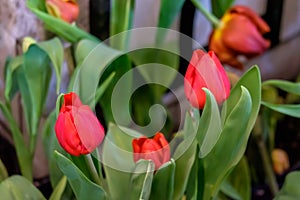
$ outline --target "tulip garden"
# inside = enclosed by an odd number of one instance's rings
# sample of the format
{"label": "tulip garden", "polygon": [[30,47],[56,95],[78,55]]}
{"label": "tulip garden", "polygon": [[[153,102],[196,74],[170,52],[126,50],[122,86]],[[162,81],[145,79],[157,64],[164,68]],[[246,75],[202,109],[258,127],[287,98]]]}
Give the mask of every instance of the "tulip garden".
{"label": "tulip garden", "polygon": [[[14,144],[19,174],[9,174],[7,166],[0,160],[0,189],[1,199],[80,199],[113,199],[167,199],[171,200],[192,199],[206,200],[215,199],[264,199],[300,199],[300,172],[290,168],[286,152],[275,147],[276,123],[285,116],[300,117],[298,98],[300,85],[296,82],[285,80],[261,80],[260,66],[254,65],[239,76],[229,69],[244,70],[243,61],[264,54],[272,44],[265,34],[272,31],[267,23],[251,8],[241,5],[235,5],[233,0],[215,0],[213,5],[219,5],[219,17],[204,7],[200,0],[191,0],[192,4],[213,26],[207,47],[203,47],[192,38],[170,28],[178,15],[185,1],[162,0],[157,27],[132,28],[134,0],[111,0],[109,38],[103,41],[75,24],[80,11],[76,0],[26,0],[26,6],[43,24],[50,36],[46,40],[38,41],[30,37],[23,39],[21,55],[7,58],[4,72],[5,78],[4,99],[0,101],[1,112],[8,125]],[[49,170],[49,189],[47,194],[40,189],[34,180],[35,157],[38,140],[42,142]],[[22,113],[26,130],[21,129],[13,112],[13,101],[18,95],[21,100]],[[176,113],[172,112],[164,99],[169,95],[175,98]],[[179,39],[196,44],[194,49],[179,49]],[[287,103],[278,100],[279,90],[294,100]],[[257,185],[265,185],[264,196],[255,194]],[[56,101],[51,108],[45,111],[50,99]],[[180,59],[184,59],[187,64],[179,70]],[[69,69],[66,74],[63,69]]]}

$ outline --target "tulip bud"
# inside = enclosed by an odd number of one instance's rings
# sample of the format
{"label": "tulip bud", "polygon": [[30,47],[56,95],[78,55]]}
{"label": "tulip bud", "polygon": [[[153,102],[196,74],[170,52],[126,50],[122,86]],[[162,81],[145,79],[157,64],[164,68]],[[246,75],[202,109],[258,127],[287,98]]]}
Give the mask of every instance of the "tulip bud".
{"label": "tulip bud", "polygon": [[283,174],[286,170],[288,170],[290,166],[289,161],[288,155],[287,154],[284,150],[280,149],[273,149],[271,156],[272,154],[273,168],[275,173],[279,175]]}
{"label": "tulip bud", "polygon": [[46,0],[46,8],[49,14],[56,17],[61,19],[69,23],[70,23],[74,22],[77,18],[79,14],[79,7],[76,1],[77,0]]}
{"label": "tulip bud", "polygon": [[158,132],[159,133],[156,133],[153,139],[151,139],[144,137],[139,138],[132,141],[133,150],[134,154],[134,161],[136,162],[141,159],[150,160],[154,162],[155,166],[155,170],[156,170],[162,165],[168,161],[170,160],[170,149],[169,145],[167,141],[162,133]]}
{"label": "tulip bud", "polygon": [[258,55],[264,52],[270,45],[270,41],[263,38],[263,34],[270,32],[270,28],[263,19],[254,12],[254,11],[247,7],[239,5],[236,5],[227,11],[221,19],[221,25],[215,29],[213,31],[210,37],[209,44],[209,49],[215,52],[219,58],[222,63],[228,64],[235,68],[242,69],[243,67],[242,63],[236,58],[241,55],[250,58],[254,56]]}
{"label": "tulip bud", "polygon": [[187,99],[191,102],[192,106],[203,110],[206,100],[206,95],[202,88],[206,88],[210,90],[214,96],[218,104],[224,103],[222,102],[227,99],[230,93],[230,82],[223,67],[218,59],[212,51],[206,53],[200,49],[194,51],[190,62],[185,75],[184,85],[184,89]]}
{"label": "tulip bud", "polygon": [[83,105],[77,94],[72,92],[64,95],[64,101],[57,119],[55,126],[55,130],[58,141],[63,148],[70,154],[76,156],[83,154],[87,154],[93,151],[103,140],[105,134],[104,129],[92,111],[87,105]]}

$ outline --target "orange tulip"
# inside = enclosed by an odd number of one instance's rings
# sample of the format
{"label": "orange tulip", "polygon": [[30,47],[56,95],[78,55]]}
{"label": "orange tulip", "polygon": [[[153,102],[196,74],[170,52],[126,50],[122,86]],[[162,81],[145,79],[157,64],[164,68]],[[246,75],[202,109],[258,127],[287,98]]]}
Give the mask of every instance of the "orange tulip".
{"label": "orange tulip", "polygon": [[134,161],[136,162],[141,159],[150,160],[154,162],[155,166],[155,170],[156,170],[162,165],[168,161],[170,160],[170,149],[169,145],[167,141],[162,133],[158,132],[159,133],[156,133],[153,139],[151,139],[144,137],[139,138],[132,141],[132,145],[134,154]]}
{"label": "orange tulip", "polygon": [[91,152],[103,141],[105,134],[104,129],[100,123],[97,118],[91,110],[88,105],[83,105],[80,100],[76,93],[72,92],[64,95],[64,101],[57,119],[55,126],[55,130],[58,141],[63,148],[71,155],[78,156],[83,154],[87,154]]}
{"label": "orange tulip", "polygon": [[270,47],[270,41],[264,38],[263,39],[263,35],[271,30],[263,19],[254,12],[254,11],[247,7],[239,5],[236,5],[227,11],[221,19],[220,26],[214,29],[210,37],[209,44],[209,49],[214,51],[217,55],[222,63],[227,64],[235,68],[243,69],[243,64],[236,58],[241,55],[249,58],[253,57],[262,53]]}
{"label": "orange tulip", "polygon": [[49,14],[56,17],[61,19],[69,23],[71,23],[75,21],[78,17],[79,13],[79,7],[76,1],[77,0],[46,0],[46,8]]}

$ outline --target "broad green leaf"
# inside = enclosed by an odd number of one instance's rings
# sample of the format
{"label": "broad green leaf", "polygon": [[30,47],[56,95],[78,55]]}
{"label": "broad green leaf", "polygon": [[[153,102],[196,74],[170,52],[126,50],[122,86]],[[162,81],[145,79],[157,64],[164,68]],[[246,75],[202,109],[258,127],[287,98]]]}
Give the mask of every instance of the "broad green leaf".
{"label": "broad green leaf", "polygon": [[276,87],[280,89],[289,93],[296,94],[296,95],[300,95],[300,83],[293,82],[284,80],[267,80],[262,83],[262,86],[271,86]]}
{"label": "broad green leaf", "polygon": [[246,157],[243,157],[237,166],[236,166],[223,183],[221,187],[221,191],[231,198],[236,199],[246,200],[250,200],[251,194],[251,182],[250,171]]}
{"label": "broad green leaf", "polygon": [[194,199],[192,200],[201,199],[206,199],[204,198],[203,198],[203,194],[205,183],[205,179],[204,181],[205,176],[204,172],[203,163],[201,159],[200,160],[198,155],[199,149],[197,145],[197,148],[194,162],[190,173],[188,179],[188,181],[186,189],[186,199]]}
{"label": "broad green leaf", "polygon": [[59,39],[57,38],[53,38],[53,39],[46,41],[38,43],[37,44],[40,48],[46,52],[50,59],[53,65],[56,75],[56,81],[57,79],[56,86],[56,90],[57,94],[59,93],[61,80],[61,70],[63,62],[64,56],[64,50],[62,45]]}
{"label": "broad green leaf", "polygon": [[290,172],[286,177],[283,186],[279,192],[275,197],[274,199],[277,200],[295,200],[300,198],[300,189],[299,191],[300,185],[300,181],[299,183],[300,176],[300,172],[298,171],[293,171],[295,172]]}
{"label": "broad green leaf", "polygon": [[46,12],[46,7],[45,9],[44,1],[32,0],[27,0],[26,4],[29,9],[41,20],[44,22],[45,26],[47,29],[61,37],[70,42],[73,43],[77,42],[82,39],[89,39],[95,41],[99,41],[98,39],[87,32],[79,28],[75,25],[70,24],[64,21],[50,15]]}
{"label": "broad green leaf", "polygon": [[8,174],[5,166],[1,160],[0,158],[0,183],[8,177]]}
{"label": "broad green leaf", "polygon": [[88,55],[99,43],[99,42],[87,39],[83,39],[78,42],[75,49],[75,56],[76,64],[79,65],[81,64]]}
{"label": "broad green leaf", "polygon": [[8,199],[15,200],[46,200],[45,198],[39,190],[27,179],[23,177],[18,175],[14,175],[6,179],[2,182],[0,184],[0,189],[1,199],[10,200]]}
{"label": "broad green leaf", "polygon": [[[71,83],[69,86],[68,90],[76,92],[80,97],[83,103],[91,105],[96,103],[90,100],[94,100],[95,94],[98,87],[100,78],[103,78],[104,82],[108,76],[109,77],[114,70],[113,70],[104,77],[103,76],[103,73],[108,66],[116,59],[124,53],[113,49],[109,47],[104,44],[99,44],[89,53],[81,63],[81,65],[77,66],[71,79]],[[79,54],[80,49],[76,50]],[[117,78],[117,73],[116,75],[114,78]],[[88,52],[83,53],[82,51],[83,55]],[[121,71],[123,70],[118,70]]]}
{"label": "broad green leaf", "polygon": [[[179,148],[185,145],[186,150],[182,155],[182,156],[177,159],[176,158],[175,165],[176,163],[174,182],[174,193],[172,199],[181,199],[184,194],[188,182],[188,178],[192,168],[194,162],[196,151],[197,144],[195,141],[191,143],[190,143],[189,139],[185,139],[178,147]],[[188,149],[186,146],[188,142]]]}
{"label": "broad green leaf", "polygon": [[[110,6],[111,4],[110,25],[110,36],[112,36],[110,39],[110,45],[114,48],[121,50],[123,49],[127,49],[127,47],[129,39],[129,32],[123,32],[129,30],[132,26],[135,1],[136,0],[112,0]],[[119,34],[120,32],[121,34],[114,37],[114,35]]]}
{"label": "broad green leaf", "polygon": [[54,189],[49,199],[50,200],[57,200],[61,199],[63,193],[65,189],[67,182],[67,177],[65,176],[64,175]]}
{"label": "broad green leaf", "polygon": [[199,155],[201,159],[202,158],[205,157],[213,148],[214,146],[217,142],[220,136],[222,130],[221,123],[220,113],[218,107],[218,105],[213,95],[208,89],[204,88],[203,90],[205,91],[206,95],[206,101],[204,109],[201,118],[200,116],[199,126],[197,132],[197,139],[200,149]]}
{"label": "broad green leaf", "polygon": [[241,86],[240,99],[236,102],[229,102],[236,105],[231,110],[227,110],[229,113],[227,117],[220,137],[212,151],[204,158],[205,181],[206,187],[212,187],[211,194],[207,194],[208,189],[204,191],[204,197],[214,197],[217,193],[221,184],[227,175],[234,166],[238,163],[242,156],[245,150],[250,133],[246,131],[247,126],[250,120],[252,104],[251,97],[248,91],[245,87]]}
{"label": "broad green leaf", "polygon": [[15,146],[17,157],[20,168],[22,175],[28,179],[30,181],[32,181],[32,157],[33,157],[30,153],[28,148],[25,143],[24,140],[23,136],[19,128],[17,123],[12,115],[12,114],[2,102],[0,102],[0,108],[2,112],[2,113],[8,122],[10,128],[12,133],[13,139]]}
{"label": "broad green leaf", "polygon": [[[160,3],[161,3],[160,8],[158,24],[158,27],[163,28],[170,28],[174,21],[181,11],[181,9],[185,1],[186,0],[177,0],[176,3],[172,0],[161,0]],[[156,40],[159,42],[163,41],[165,36],[164,32],[158,32]]]}
{"label": "broad green leaf", "polygon": [[151,191],[152,182],[153,178],[153,175],[155,167],[154,163],[150,160],[142,160],[142,159],[137,162],[134,170],[132,173],[131,177],[130,190],[129,188],[130,194],[130,199],[134,200],[135,199],[149,199]]}
{"label": "broad green leaf", "polygon": [[249,91],[251,98],[252,103],[251,112],[251,116],[247,126],[246,132],[250,132],[252,129],[256,120],[258,113],[260,109],[261,99],[261,79],[260,72],[258,66],[256,66],[256,65],[252,67],[246,72],[244,74],[236,84],[234,88],[231,90],[231,94],[226,102],[225,106],[223,106],[222,116],[223,124],[226,119],[235,105],[234,101],[235,102],[237,102],[240,97],[240,88],[241,86],[245,87]]}
{"label": "broad green leaf", "polygon": [[162,43],[154,48],[149,48],[139,49],[135,51],[130,52],[129,56],[145,80],[146,83],[151,84],[151,83],[160,85],[161,86],[153,85],[149,87],[153,90],[154,97],[154,101],[158,101],[162,99],[162,94],[168,89],[178,74],[179,60],[179,56],[175,53],[179,52],[179,47],[177,42],[174,41],[167,44]]}
{"label": "broad green leaf", "polygon": [[[113,80],[107,88],[105,92],[102,96],[100,100],[100,105],[101,105],[106,122],[115,122],[123,126],[127,126],[131,121],[130,113],[131,107],[129,104],[129,102],[132,92],[132,87],[133,81],[131,69],[132,67],[131,62],[127,55],[123,55],[118,58],[111,63],[103,74],[100,80],[100,85],[104,81],[113,73],[115,73]],[[122,99],[122,101],[119,100]]]}
{"label": "broad green leaf", "polygon": [[[135,164],[133,160],[132,146],[132,142],[133,138],[142,136],[140,134],[130,129],[127,129],[123,127],[119,127],[113,124],[110,124],[106,136],[102,145],[102,160],[103,167],[105,172],[106,180],[109,190],[110,198],[115,199],[123,199],[129,198],[128,189],[131,182],[131,172],[135,169]],[[116,184],[115,180],[118,180],[118,184]]]}
{"label": "broad green leaf", "polygon": [[281,113],[287,115],[294,117],[300,118],[300,104],[278,104],[270,103],[263,101],[262,100],[261,104],[271,109]]}
{"label": "broad green leaf", "polygon": [[[32,152],[34,150],[33,146],[35,145],[34,137],[36,136],[39,122],[43,109],[44,104],[47,96],[51,75],[51,69],[49,65],[50,61],[48,55],[40,48],[35,44],[34,44],[29,47],[28,51],[24,55],[24,63],[23,68],[25,75],[25,79],[28,85],[29,93],[24,93],[21,89],[22,100],[26,101],[30,99],[30,102],[26,102],[25,105],[31,104],[30,110],[26,108],[25,111],[29,113],[25,115],[31,119],[27,119],[27,121],[30,122],[28,125],[30,137],[30,148]],[[20,89],[22,87],[19,85]]]}
{"label": "broad green leaf", "polygon": [[227,10],[231,7],[234,2],[234,0],[211,0],[212,10],[212,14],[216,15],[216,17],[221,18]]}
{"label": "broad green leaf", "polygon": [[53,153],[55,154],[55,158],[59,167],[63,173],[67,176],[69,182],[77,199],[86,199],[93,200],[106,199],[106,192],[98,185],[89,180],[77,167],[73,162],[60,153],[56,151]]}
{"label": "broad green leaf", "polygon": [[22,56],[18,56],[13,58],[8,59],[7,64],[5,67],[5,87],[4,94],[6,102],[6,103],[10,103],[18,90],[18,87],[16,74],[15,72],[17,68],[23,64],[23,58]]}
{"label": "broad green leaf", "polygon": [[156,172],[153,179],[151,193],[150,199],[156,200],[157,199],[171,200],[174,192],[174,188],[175,168],[175,163],[173,159],[170,160],[170,161],[162,165]]}

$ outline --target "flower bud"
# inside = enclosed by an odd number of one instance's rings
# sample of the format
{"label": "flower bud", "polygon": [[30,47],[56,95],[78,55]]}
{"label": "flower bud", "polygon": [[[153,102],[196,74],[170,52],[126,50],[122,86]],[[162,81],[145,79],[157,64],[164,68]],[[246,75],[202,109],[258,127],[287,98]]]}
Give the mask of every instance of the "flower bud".
{"label": "flower bud", "polygon": [[226,63],[235,68],[242,69],[243,67],[242,63],[236,58],[241,55],[249,58],[253,57],[262,53],[269,48],[270,44],[269,40],[263,38],[263,34],[270,32],[270,28],[263,19],[252,10],[246,6],[236,5],[227,11],[221,19],[221,25],[215,29],[213,31],[210,37],[209,45],[209,49],[215,52],[219,58],[222,63]]}
{"label": "flower bud", "polygon": [[61,19],[69,23],[71,23],[75,21],[78,17],[79,13],[79,7],[76,1],[77,0],[46,0],[46,8],[49,14],[56,17]]}
{"label": "flower bud", "polygon": [[103,140],[105,134],[104,129],[92,111],[87,105],[83,105],[80,100],[76,93],[72,92],[64,95],[64,101],[57,119],[55,126],[55,130],[58,141],[63,148],[70,154],[76,156],[83,154],[87,154],[93,151]]}
{"label": "flower bud", "polygon": [[155,166],[155,170],[156,170],[162,165],[170,160],[170,149],[169,145],[167,141],[162,133],[158,132],[159,133],[156,133],[153,139],[151,139],[144,137],[139,138],[132,141],[132,145],[134,154],[134,161],[136,162],[141,159],[150,160],[154,162]]}
{"label": "flower bud", "polygon": [[202,88],[206,88],[210,90],[214,96],[218,104],[224,103],[222,102],[227,99],[230,93],[230,82],[224,69],[220,62],[214,53],[211,51],[207,53],[199,49],[194,51],[190,62],[185,75],[184,85],[184,89],[187,99],[191,102],[192,106],[203,110],[206,100],[206,95]]}
{"label": "flower bud", "polygon": [[287,153],[283,150],[278,148],[273,150],[271,156],[272,154],[273,168],[275,173],[279,175],[283,174],[286,170],[288,170],[290,166],[289,161],[289,159]]}

